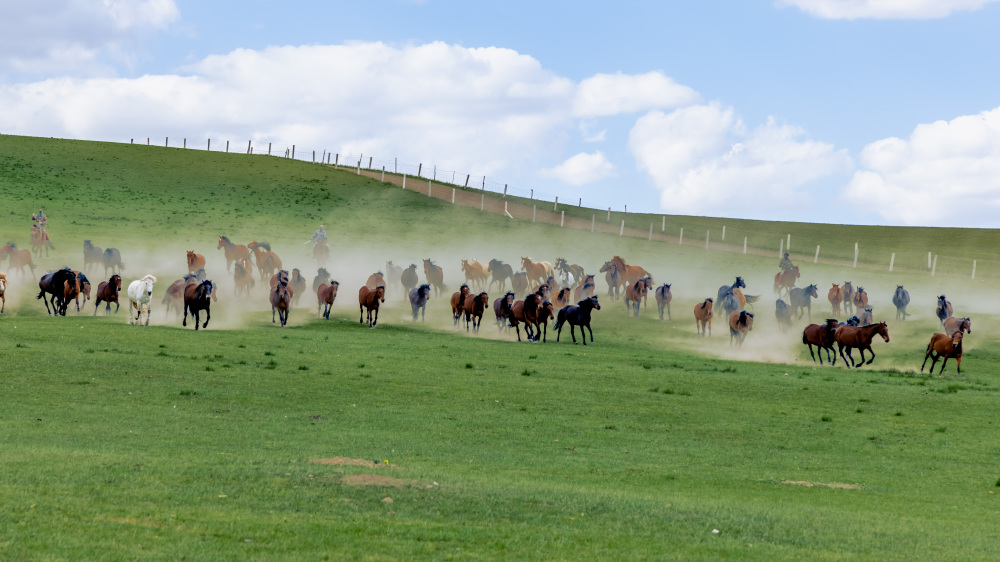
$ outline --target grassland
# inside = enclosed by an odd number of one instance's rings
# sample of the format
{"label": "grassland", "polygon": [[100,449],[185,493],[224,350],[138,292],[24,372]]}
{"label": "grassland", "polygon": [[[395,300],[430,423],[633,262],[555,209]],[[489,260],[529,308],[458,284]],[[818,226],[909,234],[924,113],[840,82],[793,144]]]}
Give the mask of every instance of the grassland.
{"label": "grassland", "polygon": [[[329,168],[275,158],[1,136],[0,194],[8,204],[0,235],[26,245],[30,211],[45,206],[56,250],[38,269],[82,265],[82,239],[123,250],[127,280],[150,271],[159,277],[158,292],[183,272],[183,250],[203,252],[222,290],[208,329],[197,334],[156,308],[150,328],[129,327],[123,315],[47,317],[31,291],[32,281],[12,276],[7,310],[0,320],[5,389],[0,419],[0,557],[7,559],[694,559],[995,559],[997,494],[998,354],[996,307],[982,259],[976,281],[948,272],[852,270],[836,264],[803,265],[803,280],[827,286],[849,279],[869,289],[877,316],[890,322],[891,343],[876,342],[876,363],[858,370],[813,365],[794,333],[780,334],[768,320],[776,260],[526,224],[451,205]],[[445,266],[449,284],[459,284],[458,257],[567,259],[593,269],[614,253],[645,265],[660,282],[673,282],[673,322],[660,322],[652,311],[627,319],[622,304],[602,298],[592,346],[518,344],[487,322],[478,337],[452,327],[445,299],[432,299],[427,325],[411,324],[407,307],[392,293],[377,330],[357,325],[354,292],[364,278],[390,258],[400,265],[431,257]],[[315,271],[303,244],[322,221],[335,247],[331,270],[343,285],[332,321],[317,320],[307,294],[286,329],[272,327],[262,291],[244,303],[233,300],[216,241],[221,233],[241,241],[268,239],[289,266]],[[760,293],[758,324],[742,351],[730,350],[722,321],[710,339],[695,336],[689,309],[736,275],[746,277],[749,293]],[[922,346],[937,327],[932,298],[947,291],[959,314],[975,316],[961,374],[921,375]],[[900,239],[922,248],[937,240],[955,256],[987,256],[991,231],[870,229],[871,251],[888,255]],[[852,247],[857,227],[726,221],[731,234],[767,227],[803,238],[813,229],[826,245]],[[914,298],[911,321],[895,323],[889,297],[896,284],[906,284]],[[369,465],[309,462],[339,457],[373,462]]]}

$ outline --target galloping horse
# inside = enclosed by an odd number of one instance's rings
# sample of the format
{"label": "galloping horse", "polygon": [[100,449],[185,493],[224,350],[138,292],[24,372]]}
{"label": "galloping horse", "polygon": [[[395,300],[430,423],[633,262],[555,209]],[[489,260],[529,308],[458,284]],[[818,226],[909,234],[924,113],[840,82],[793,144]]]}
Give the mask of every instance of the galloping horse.
{"label": "galloping horse", "polygon": [[953,308],[951,303],[946,299],[945,295],[938,296],[936,311],[936,315],[939,319],[943,327],[945,319],[953,316]]}
{"label": "galloping horse", "polygon": [[121,277],[117,274],[112,274],[108,281],[103,281],[99,283],[95,300],[94,311],[95,316],[102,300],[106,303],[106,315],[111,315],[110,305],[113,301],[116,305],[116,315],[120,307],[119,300],[119,296],[121,289]]}
{"label": "galloping horse", "polygon": [[467,284],[462,284],[458,292],[455,292],[451,297],[450,301],[453,317],[453,325],[457,325],[460,318],[464,311],[464,305],[466,297],[471,293],[470,289]]}
{"label": "galloping horse", "polygon": [[554,268],[560,272],[559,279],[568,285],[572,285],[574,281],[567,281],[568,279],[573,280],[582,280],[585,276],[584,268],[576,264],[568,264],[566,259],[561,257],[556,259]]}
{"label": "galloping horse", "polygon": [[106,248],[102,255],[102,262],[105,269],[105,275],[107,275],[109,268],[112,273],[121,273],[125,268],[122,262],[120,251],[116,248]]}
{"label": "galloping horse", "polygon": [[[156,281],[155,277],[151,275],[146,275],[141,279],[133,281],[129,286],[127,291],[130,301],[129,325],[133,325],[141,323],[141,315],[144,310],[146,314],[145,326],[148,326],[151,309],[151,299],[153,290],[153,286]],[[132,316],[133,310],[136,315],[134,319]]]}
{"label": "galloping horse", "polygon": [[825,325],[811,324],[804,328],[802,342],[809,347],[810,354],[814,362],[816,362],[816,357],[813,353],[813,345],[817,347],[816,354],[819,355],[819,363],[823,364],[822,350],[827,349],[827,361],[833,366],[836,361],[837,353],[833,348],[835,341],[835,331],[840,323],[835,319],[827,319]]}
{"label": "galloping horse", "polygon": [[199,279],[196,273],[188,273],[181,279],[175,281],[168,286],[161,304],[165,304],[165,313],[169,313],[172,305],[176,307],[176,314],[179,315],[183,312],[183,306],[184,288],[190,283],[199,284],[204,279]]}
{"label": "galloping horse", "polygon": [[608,296],[616,300],[620,297],[620,293],[619,288],[622,283],[622,275],[619,266],[608,261],[600,268],[599,272],[605,273],[605,278],[608,285]]}
{"label": "galloping horse", "polygon": [[330,254],[330,248],[326,239],[321,239],[313,246],[312,253],[313,251],[313,256],[319,266],[324,266],[328,263]]}
{"label": "galloping horse", "polygon": [[593,281],[593,275],[588,275],[584,278],[592,280],[577,286],[573,292],[573,300],[578,302],[583,299],[588,298],[594,295],[596,291],[596,287]]}
{"label": "galloping horse", "polygon": [[381,271],[377,271],[369,276],[366,281],[365,286],[372,290],[379,286],[385,286],[386,282],[384,276],[384,275]]}
{"label": "galloping horse", "polygon": [[641,300],[646,297],[649,289],[652,288],[652,281],[645,278],[638,280],[626,287],[625,294],[626,315],[629,316],[630,308],[636,318],[639,314],[639,305]]}
{"label": "galloping horse", "polygon": [[91,284],[85,274],[81,271],[74,271],[73,271],[77,277],[79,286],[79,290],[75,298],[76,306],[78,314],[81,310],[81,305],[80,298],[83,297],[83,301],[82,306],[85,307],[86,303],[91,297]]}
{"label": "galloping horse", "polygon": [[282,262],[279,256],[272,251],[270,245],[266,242],[261,242],[253,241],[246,247],[253,253],[256,264],[261,280],[265,279],[275,271],[282,269]]}
{"label": "galloping horse", "polygon": [[863,326],[868,325],[874,323],[873,316],[873,311],[871,306],[866,306],[859,317],[858,323]]}
{"label": "galloping horse", "polygon": [[896,319],[899,320],[901,319],[905,321],[907,315],[906,308],[910,301],[910,294],[904,289],[902,285],[898,285],[893,297],[892,301],[896,308]]}
{"label": "galloping horse", "polygon": [[269,294],[269,299],[272,309],[272,324],[275,324],[275,312],[277,312],[280,327],[284,327],[287,322],[293,294],[287,284],[287,279],[281,279],[271,290]]}
{"label": "galloping horse", "polygon": [[933,375],[933,370],[939,358],[944,358],[939,374],[943,373],[944,368],[949,358],[954,357],[957,363],[956,371],[960,374],[962,351],[963,331],[954,331],[950,337],[939,333],[933,334],[927,348],[921,368],[922,373],[928,358],[932,358],[932,364],[929,373]]}
{"label": "galloping horse", "polygon": [[416,264],[411,264],[408,268],[404,269],[400,275],[400,281],[406,293],[408,293],[418,285],[418,277],[416,271]]}
{"label": "galloping horse", "polygon": [[18,269],[22,277],[24,276],[23,269],[26,265],[34,278],[35,276],[34,272],[35,266],[32,261],[31,251],[17,248],[13,242],[9,242],[0,249],[0,261],[6,258],[10,258],[10,269]]}
{"label": "galloping horse", "polygon": [[754,315],[745,311],[733,311],[729,317],[729,322],[731,337],[730,345],[732,345],[734,337],[738,347],[741,348],[747,334],[753,329]]}
{"label": "galloping horse", "polygon": [[235,261],[234,272],[235,295],[239,295],[241,292],[245,292],[248,297],[255,284],[252,272],[252,266],[249,259],[241,258]]}
{"label": "galloping horse", "polygon": [[293,268],[290,281],[288,285],[290,290],[292,291],[293,298],[292,305],[297,306],[299,300],[306,289],[306,281],[298,268]]}
{"label": "galloping horse", "polygon": [[595,295],[579,301],[577,305],[570,305],[559,310],[556,322],[554,328],[557,332],[557,342],[559,342],[562,327],[565,323],[569,323],[571,332],[571,337],[574,344],[576,344],[575,333],[575,327],[580,325],[582,343],[587,346],[587,340],[584,328],[589,331],[591,344],[594,340],[591,324],[592,310],[600,310],[600,305],[598,301],[598,297]]}
{"label": "galloping horse", "polygon": [[849,314],[853,315],[855,312],[853,306],[854,289],[852,284],[850,281],[846,281],[842,284],[841,288],[843,300],[843,310],[844,314]]}
{"label": "galloping horse", "polygon": [[36,257],[41,257],[41,252],[44,247],[46,257],[49,257],[49,248],[54,249],[47,232],[44,228],[36,225],[31,228],[30,237],[33,252]]}
{"label": "galloping horse", "polygon": [[7,286],[7,279],[5,274],[0,273],[0,302],[3,302],[0,305],[0,313],[3,313],[5,306],[5,294]]}
{"label": "galloping horse", "polygon": [[103,250],[99,247],[93,245],[90,240],[85,240],[83,245],[84,257],[84,264],[83,269],[86,271],[91,264],[98,265],[102,264],[103,260]]}
{"label": "galloping horse", "polygon": [[[42,299],[49,315],[65,316],[69,301],[76,297],[79,291],[79,280],[76,274],[68,268],[64,268],[44,275],[38,281],[40,291],[35,299]],[[53,309],[49,310],[50,301]]]}
{"label": "galloping horse", "polygon": [[316,289],[318,304],[318,314],[325,319],[329,320],[329,315],[333,304],[336,298],[339,288],[339,282],[335,281],[331,281],[328,283],[321,283]]}
{"label": "galloping horse", "polygon": [[793,313],[798,311],[798,318],[802,318],[803,309],[808,310],[810,321],[811,319],[811,298],[818,298],[818,289],[815,284],[811,284],[804,288],[794,288],[789,291],[789,298]]}
{"label": "galloping horse", "polygon": [[478,333],[482,320],[482,316],[489,305],[488,296],[487,292],[482,292],[477,295],[470,294],[465,297],[464,310],[467,332],[469,331],[469,325],[471,320],[473,332]]}
{"label": "galloping horse", "polygon": [[504,297],[497,298],[494,302],[493,307],[498,328],[500,331],[509,326],[508,320],[512,312],[512,307],[515,300],[515,296],[513,292],[508,291]]}
{"label": "galloping horse", "polygon": [[648,277],[651,282],[652,278],[650,273],[640,266],[628,265],[622,257],[615,255],[610,261],[611,264],[617,265],[620,273],[620,283],[627,285],[631,285],[639,280]]}
{"label": "galloping horse", "polygon": [[182,326],[186,326],[186,321],[189,311],[193,319],[195,331],[199,329],[200,313],[203,309],[206,314],[206,319],[200,328],[206,328],[210,318],[210,310],[211,298],[214,291],[213,281],[206,280],[199,283],[189,283],[184,288],[184,318],[182,322]]}
{"label": "galloping horse", "polygon": [[443,281],[443,269],[439,266],[435,265],[430,259],[424,259],[423,261],[425,277],[428,284],[435,288],[435,296],[440,296],[441,293],[447,291],[447,287]]}
{"label": "galloping horse", "polygon": [[552,302],[545,301],[538,307],[535,324],[536,334],[536,342],[538,333],[542,333],[542,343],[546,342],[548,319],[555,319],[556,314]]}
{"label": "galloping horse", "polygon": [[962,318],[950,317],[945,319],[943,326],[946,333],[953,333],[956,331],[962,331],[971,334],[971,319],[967,317]]}
{"label": "galloping horse", "polygon": [[516,297],[526,293],[529,285],[529,281],[526,273],[522,272],[514,273],[511,279],[512,289]]}
{"label": "galloping horse", "polygon": [[800,272],[798,266],[794,266],[790,269],[784,270],[775,275],[774,284],[774,292],[780,296],[783,294],[787,294],[795,285],[796,281],[800,276]]}
{"label": "galloping horse", "polygon": [[721,307],[727,318],[735,311],[742,310],[743,306],[740,298],[736,295],[735,291],[741,288],[745,288],[746,285],[742,277],[737,276],[735,282],[730,286],[724,285],[719,288],[716,301]]}
{"label": "galloping horse", "polygon": [[[876,334],[881,336],[885,342],[889,342],[889,336],[886,322],[861,326],[854,326],[842,324],[836,328],[834,336],[838,346],[839,354],[848,367],[864,365],[864,351],[869,350],[871,357],[866,364],[871,364],[874,359],[875,355],[871,347],[872,340]],[[851,353],[854,348],[860,349],[861,359],[856,365]],[[846,347],[847,355],[843,355]]]}
{"label": "galloping horse", "polygon": [[780,330],[783,332],[792,327],[792,309],[785,301],[777,298],[775,308],[775,316]]}
{"label": "galloping horse", "polygon": [[522,257],[522,264],[521,268],[527,275],[529,282],[533,283],[535,282],[544,283],[547,278],[554,275],[554,271],[551,265],[546,261],[534,262],[530,257]]}
{"label": "galloping horse", "polygon": [[359,323],[364,323],[364,314],[366,308],[367,310],[369,327],[374,328],[377,323],[379,308],[379,303],[385,301],[384,291],[384,287],[380,286],[375,289],[371,290],[366,287],[359,288],[359,308],[361,312],[359,319]]}
{"label": "galloping horse", "polygon": [[506,291],[506,281],[509,279],[513,281],[514,272],[512,267],[508,264],[496,259],[491,259],[488,264],[487,270],[492,277],[487,290],[492,290],[493,284],[498,282],[500,291]]}
{"label": "galloping horse", "polygon": [[859,287],[852,297],[852,304],[856,311],[863,311],[868,304],[868,296],[863,287]]}
{"label": "galloping horse", "polygon": [[250,257],[247,245],[238,245],[230,241],[228,237],[224,236],[220,236],[218,243],[217,249],[223,249],[226,261],[227,273],[230,269],[231,265],[241,259],[245,259],[249,261]]}
{"label": "galloping horse", "polygon": [[478,287],[481,289],[486,287],[486,281],[489,276],[489,270],[475,259],[469,260],[461,259],[461,269],[465,275],[466,283],[470,283],[471,287]]}
{"label": "galloping horse", "polygon": [[425,322],[425,317],[427,302],[430,298],[431,286],[424,284],[419,287],[411,290],[408,295],[410,300],[413,317],[413,321],[416,322],[419,313],[422,322]]}
{"label": "galloping horse", "polygon": [[663,321],[664,310],[666,310],[668,321],[672,321],[670,313],[670,304],[672,300],[671,288],[671,284],[664,284],[655,289],[655,297],[658,307],[659,319]]}
{"label": "galloping horse", "polygon": [[699,335],[705,337],[707,327],[707,335],[711,337],[711,323],[713,315],[713,310],[714,304],[712,298],[706,298],[703,302],[694,306],[694,314],[696,322],[696,329]]}
{"label": "galloping horse", "polygon": [[840,316],[841,312],[841,305],[844,300],[843,292],[838,284],[832,284],[831,288],[828,292],[828,299],[831,304],[831,314]]}
{"label": "galloping horse", "polygon": [[536,341],[536,338],[531,327],[535,324],[537,318],[539,303],[541,299],[537,293],[532,293],[527,295],[523,301],[515,301],[512,306],[509,319],[512,326],[515,327],[516,334],[519,342],[521,342],[519,324],[522,321],[525,325],[525,330],[528,341]]}
{"label": "galloping horse", "polygon": [[193,251],[187,251],[187,255],[186,257],[188,270],[189,274],[198,270],[205,267],[206,263],[206,259],[204,255],[198,254]]}
{"label": "galloping horse", "polygon": [[558,310],[570,304],[572,297],[572,290],[568,287],[564,287],[558,291],[553,300],[553,304]]}

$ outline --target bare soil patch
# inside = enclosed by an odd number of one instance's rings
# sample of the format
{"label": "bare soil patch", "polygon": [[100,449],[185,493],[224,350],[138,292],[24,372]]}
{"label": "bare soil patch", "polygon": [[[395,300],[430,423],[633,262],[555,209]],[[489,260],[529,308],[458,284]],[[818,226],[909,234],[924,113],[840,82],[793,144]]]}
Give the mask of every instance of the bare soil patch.
{"label": "bare soil patch", "polygon": [[810,487],[819,486],[840,489],[861,489],[861,485],[842,483],[827,483],[803,481],[797,481],[785,480],[780,483],[784,484],[804,486]]}
{"label": "bare soil patch", "polygon": [[337,457],[333,458],[311,459],[310,458],[309,463],[326,465],[335,465],[360,466],[368,468],[383,467],[393,469],[398,469],[399,467],[393,464],[382,464],[363,459],[356,459],[345,457]]}

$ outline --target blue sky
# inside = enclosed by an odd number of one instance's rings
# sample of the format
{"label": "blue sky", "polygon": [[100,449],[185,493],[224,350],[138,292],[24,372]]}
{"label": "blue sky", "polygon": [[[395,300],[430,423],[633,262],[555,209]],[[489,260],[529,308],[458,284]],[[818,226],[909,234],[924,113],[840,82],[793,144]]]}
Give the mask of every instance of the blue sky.
{"label": "blue sky", "polygon": [[213,140],[213,144],[296,146],[300,155],[315,150],[454,171],[551,199],[639,211],[837,223],[993,227],[1000,204],[1000,74],[998,70],[1000,4],[995,0],[732,0],[693,2],[473,2],[439,1],[300,2],[284,5],[257,1],[115,0],[49,0],[8,6],[0,28],[0,133],[129,142],[130,138]]}

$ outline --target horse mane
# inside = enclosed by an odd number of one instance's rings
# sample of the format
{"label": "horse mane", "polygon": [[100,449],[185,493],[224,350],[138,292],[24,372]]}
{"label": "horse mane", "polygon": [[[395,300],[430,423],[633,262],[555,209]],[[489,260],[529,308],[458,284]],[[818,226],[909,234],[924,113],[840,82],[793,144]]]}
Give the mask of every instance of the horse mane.
{"label": "horse mane", "polygon": [[260,248],[262,248],[267,251],[271,251],[271,247],[269,243],[267,242],[258,242],[257,245]]}

